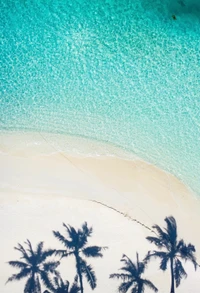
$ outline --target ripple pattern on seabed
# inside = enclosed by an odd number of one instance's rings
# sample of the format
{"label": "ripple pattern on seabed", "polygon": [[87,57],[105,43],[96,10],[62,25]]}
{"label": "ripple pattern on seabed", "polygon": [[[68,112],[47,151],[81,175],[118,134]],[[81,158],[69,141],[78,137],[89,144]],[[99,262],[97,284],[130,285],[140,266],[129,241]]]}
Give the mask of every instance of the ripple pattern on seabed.
{"label": "ripple pattern on seabed", "polygon": [[0,21],[2,29],[1,56],[2,60],[0,124],[2,131],[13,130],[28,130],[60,133],[88,137],[99,141],[103,140],[128,150],[140,157],[173,173],[200,194],[200,172],[200,101],[199,97],[200,87],[200,54],[199,49],[200,21],[200,6],[197,0],[171,1],[152,1],[142,0],[106,1],[70,0],[66,1],[2,0]]}

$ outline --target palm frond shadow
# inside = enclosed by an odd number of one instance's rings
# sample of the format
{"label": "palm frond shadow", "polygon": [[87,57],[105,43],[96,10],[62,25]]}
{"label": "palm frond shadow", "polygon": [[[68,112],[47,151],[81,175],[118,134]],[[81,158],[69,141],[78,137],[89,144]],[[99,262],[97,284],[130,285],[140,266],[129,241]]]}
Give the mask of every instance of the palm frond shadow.
{"label": "palm frond shadow", "polygon": [[190,261],[193,265],[196,271],[198,264],[195,255],[196,250],[194,245],[190,243],[186,244],[183,239],[178,240],[177,225],[175,218],[172,216],[165,218],[166,228],[162,229],[158,225],[154,225],[153,228],[155,230],[156,236],[150,236],[146,238],[149,242],[154,244],[159,250],[149,251],[146,256],[145,261],[149,261],[153,258],[160,258],[160,270],[166,271],[169,263],[170,267],[171,281],[171,286],[170,293],[175,293],[175,286],[179,287],[182,279],[188,277],[181,261],[182,260],[186,261],[184,262]]}
{"label": "palm frond shadow", "polygon": [[51,274],[55,273],[58,266],[61,262],[53,260],[48,259],[53,256],[55,252],[55,249],[43,249],[43,242],[38,243],[35,250],[32,247],[31,243],[28,239],[25,243],[25,247],[19,243],[14,249],[20,252],[21,256],[21,261],[16,260],[7,262],[9,265],[20,270],[17,274],[14,274],[10,277],[8,279],[6,283],[14,281],[18,281],[25,278],[27,279],[24,290],[24,293],[30,293],[41,292],[41,283],[48,288],[53,289],[51,278],[50,279]]}
{"label": "palm frond shadow", "polygon": [[122,279],[122,282],[118,288],[119,293],[124,293],[128,291],[130,288],[131,292],[137,293],[141,293],[145,291],[145,287],[147,287],[155,292],[159,292],[156,286],[149,280],[142,277],[145,271],[147,263],[146,260],[140,261],[139,260],[139,255],[140,254],[136,253],[136,260],[135,262],[131,260],[128,256],[124,254],[122,257],[121,261],[124,265],[119,269],[123,272],[121,273],[115,273],[110,275],[110,278]]}
{"label": "palm frond shadow", "polygon": [[[91,247],[88,243],[93,234],[93,228],[88,226],[86,221],[77,229],[70,225],[63,223],[64,233],[57,231],[53,231],[53,235],[62,245],[64,249],[45,249],[42,241],[37,244],[34,249],[29,239],[27,239],[22,246],[19,242],[15,248],[20,254],[20,260],[9,261],[8,264],[19,271],[9,277],[6,283],[26,279],[24,289],[24,293],[41,293],[43,287],[47,288],[43,293],[84,293],[84,277],[92,290],[96,289],[97,283],[97,279],[95,271],[92,265],[88,263],[88,258],[103,258],[104,252],[109,247],[93,245]],[[120,273],[110,274],[110,278],[121,280],[121,283],[118,288],[118,292],[125,293],[130,290],[133,293],[143,293],[146,287],[157,293],[158,291],[157,287],[149,280],[144,277],[145,271],[150,261],[154,258],[160,258],[160,263],[159,270],[166,271],[169,265],[171,276],[171,284],[170,293],[175,293],[175,287],[178,287],[183,279],[187,277],[182,261],[186,262],[188,261],[192,263],[195,270],[199,267],[195,255],[196,250],[194,245],[190,243],[186,244],[183,239],[178,239],[177,224],[175,218],[172,216],[164,218],[166,226],[163,228],[157,225],[153,225],[151,229],[140,222],[112,208],[112,209],[138,224],[143,226],[150,231],[153,232],[153,236],[145,237],[148,241],[156,246],[158,250],[149,251],[144,259],[140,262],[138,253],[136,253],[136,258],[133,262],[126,254],[122,255]],[[68,280],[63,279],[60,274],[58,268],[63,258],[68,258],[73,256],[75,260],[76,275],[71,285]]]}
{"label": "palm frond shadow", "polygon": [[56,253],[58,255],[62,258],[72,256],[74,256],[76,263],[76,270],[79,281],[80,289],[81,293],[83,293],[84,289],[83,284],[83,277],[85,277],[92,290],[96,289],[97,284],[97,280],[96,275],[94,269],[91,265],[87,263],[86,258],[103,258],[103,251],[107,249],[107,247],[93,246],[88,246],[88,240],[92,235],[93,231],[93,227],[88,227],[87,222],[82,224],[81,228],[77,229],[69,225],[63,223],[63,227],[65,228],[66,237],[58,231],[53,231],[54,236],[59,240],[64,247],[64,250],[57,250]]}

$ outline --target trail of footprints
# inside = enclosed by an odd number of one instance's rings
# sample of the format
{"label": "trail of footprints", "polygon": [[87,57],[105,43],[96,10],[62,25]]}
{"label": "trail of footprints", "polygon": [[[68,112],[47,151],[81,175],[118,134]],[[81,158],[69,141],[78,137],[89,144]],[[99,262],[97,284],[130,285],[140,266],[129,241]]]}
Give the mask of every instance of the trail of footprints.
{"label": "trail of footprints", "polygon": [[[133,221],[147,229],[153,233],[157,235],[157,233],[152,229],[142,223],[136,219],[131,218],[128,214],[121,212],[114,208],[100,202],[95,200],[89,200],[91,201],[102,205],[110,209],[111,209],[127,218],[132,221]],[[200,268],[200,264],[198,263],[197,264]]]}
{"label": "trail of footprints", "polygon": [[110,209],[111,209],[127,218],[132,221],[135,222],[140,225],[147,229],[153,233],[156,234],[154,230],[145,225],[141,222],[136,219],[130,217],[128,214],[121,212],[118,210],[112,207],[98,201],[94,200],[89,200],[91,201],[102,205]]}

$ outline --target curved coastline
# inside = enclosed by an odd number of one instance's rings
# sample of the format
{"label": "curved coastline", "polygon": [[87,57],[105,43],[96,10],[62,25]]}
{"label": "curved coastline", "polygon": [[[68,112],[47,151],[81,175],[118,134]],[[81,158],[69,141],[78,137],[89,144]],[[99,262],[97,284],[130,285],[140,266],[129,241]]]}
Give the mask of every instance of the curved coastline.
{"label": "curved coastline", "polygon": [[[15,258],[18,256],[11,250],[16,243],[27,238],[35,242],[43,240],[53,247],[54,241],[51,236],[51,230],[59,227],[63,221],[77,226],[85,220],[94,226],[96,232],[94,240],[109,246],[109,255],[103,260],[101,265],[95,264],[99,282],[96,293],[104,292],[109,293],[117,285],[111,281],[105,289],[105,280],[111,271],[115,270],[122,254],[127,253],[134,256],[137,250],[143,255],[150,249],[145,237],[151,234],[150,228],[156,223],[162,225],[165,216],[173,215],[177,220],[180,237],[196,245],[198,261],[200,257],[200,240],[198,234],[193,232],[198,230],[200,219],[200,201],[188,189],[185,185],[172,175],[152,165],[138,159],[130,160],[121,157],[104,155],[87,157],[76,152],[77,150],[72,148],[71,153],[64,152],[51,145],[39,134],[8,134],[1,137],[1,143],[0,164],[2,173],[0,195],[1,221],[6,224],[1,228],[1,233],[6,241],[1,242],[0,247],[5,252],[1,257],[2,269],[1,280],[2,285],[12,272],[6,263],[11,257]],[[198,292],[199,282],[199,273],[194,273],[191,266],[187,264],[188,278],[178,292]],[[152,263],[147,273],[163,292],[167,291],[168,285],[168,274],[158,273],[157,264]],[[12,290],[17,293],[22,292],[23,284],[12,284],[0,287],[2,293],[8,293]],[[82,142],[81,146],[88,146],[85,140],[70,140],[70,147]],[[92,151],[99,145],[93,144]],[[61,270],[65,271],[66,263]],[[30,230],[30,226],[35,228]],[[72,277],[69,272],[68,277]]]}
{"label": "curved coastline", "polygon": [[[93,2],[83,1],[49,3],[10,1],[3,4],[1,23],[4,28],[2,58],[3,62],[2,103],[0,110],[0,193],[0,233],[2,237],[0,244],[0,293],[21,293],[24,289],[23,281],[5,285],[6,280],[16,271],[8,266],[7,261],[18,258],[17,251],[12,248],[29,238],[34,246],[40,241],[45,241],[45,247],[60,248],[51,231],[60,229],[63,222],[78,228],[85,220],[94,228],[94,244],[110,247],[101,262],[91,261],[97,275],[98,283],[95,293],[112,293],[119,283],[109,280],[109,274],[115,272],[119,267],[121,255],[125,253],[134,259],[137,250],[142,260],[148,251],[156,248],[146,241],[146,237],[152,235],[152,225],[157,224],[163,228],[165,216],[175,216],[178,227],[178,238],[195,245],[198,265],[200,262],[200,182],[198,176],[200,172],[199,139],[200,135],[199,112],[200,105],[198,72],[200,56],[198,47],[199,25],[199,7],[189,4],[198,0],[170,1],[152,3],[146,0],[122,1],[116,5],[115,1]],[[145,277],[153,281],[161,293],[169,292],[170,274],[168,270],[164,273],[159,270],[159,262],[149,263]],[[190,264],[184,263],[188,277],[175,292],[180,293],[199,293],[200,283],[200,267],[196,273]],[[72,283],[75,273],[73,261],[65,259],[59,268],[62,275]],[[85,292],[91,292],[86,283]]]}
{"label": "curved coastline", "polygon": [[139,157],[130,150],[129,149],[105,140],[105,141],[85,136],[80,136],[62,133],[32,131],[29,129],[21,131],[11,130],[4,129],[0,131],[0,152],[5,152],[6,154],[8,150],[15,151],[12,146],[12,141],[16,141],[16,151],[18,147],[22,149],[29,155],[49,155],[61,153],[66,154],[71,156],[90,157],[114,157],[130,161],[138,160],[144,163],[152,166],[157,168],[163,172],[170,175],[174,176],[178,180],[184,184],[191,193],[199,200],[199,193],[195,190],[189,185],[183,181],[175,174],[166,169],[162,168],[158,165]]}
{"label": "curved coastline", "polygon": [[[62,131],[109,141],[130,149],[140,157],[174,174],[197,192],[200,191],[198,176],[200,168],[199,145],[199,82],[198,78],[199,60],[198,40],[199,32],[199,18],[195,17],[187,4],[184,8],[178,3],[172,5],[172,1],[151,3],[140,1],[122,1],[117,7],[112,0],[105,6],[96,2],[86,7],[88,1],[81,1],[77,8],[77,0],[66,10],[65,4],[53,7],[49,4],[33,3],[27,6],[19,1],[16,10],[6,2],[2,11],[2,23],[4,27],[2,56],[4,76],[2,86],[1,124],[5,127],[49,131]],[[172,15],[176,15],[176,21],[172,20]],[[72,14],[76,20],[71,22]],[[67,23],[69,30],[64,29]]]}

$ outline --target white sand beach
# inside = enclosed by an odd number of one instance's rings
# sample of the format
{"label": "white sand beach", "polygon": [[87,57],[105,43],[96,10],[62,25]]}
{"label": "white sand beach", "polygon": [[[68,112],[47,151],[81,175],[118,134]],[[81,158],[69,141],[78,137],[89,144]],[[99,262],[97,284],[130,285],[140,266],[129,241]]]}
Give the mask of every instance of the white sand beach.
{"label": "white sand beach", "polygon": [[[44,241],[45,247],[62,248],[61,244],[53,237],[52,230],[64,231],[62,223],[70,224],[78,228],[85,220],[94,228],[94,234],[89,243],[110,247],[104,253],[103,259],[93,259],[89,260],[96,272],[98,283],[95,293],[106,293],[117,292],[119,281],[109,279],[109,274],[116,273],[121,266],[120,260],[123,253],[134,259],[137,251],[142,259],[148,251],[156,248],[147,242],[145,237],[152,235],[150,229],[154,223],[164,227],[164,217],[172,215],[177,219],[179,238],[183,238],[186,243],[190,242],[195,245],[197,252],[197,259],[200,264],[200,235],[199,231],[200,219],[200,200],[182,183],[172,175],[163,171],[152,165],[137,159],[133,160],[118,157],[100,156],[93,156],[89,157],[71,152],[67,153],[55,149],[48,141],[43,139],[38,134],[14,134],[10,133],[0,135],[0,219],[1,223],[0,260],[0,293],[19,293],[23,292],[24,281],[5,284],[9,276],[18,271],[8,266],[6,262],[20,258],[18,253],[13,247],[29,238],[34,246],[40,241]],[[163,272],[159,270],[159,261],[150,262],[145,275],[158,287],[160,293],[168,293],[170,288],[170,278],[169,271]],[[195,272],[191,264],[186,264],[185,267],[189,277],[182,281],[177,293],[200,293],[200,268]],[[75,274],[74,258],[64,260],[61,266],[61,272],[64,278],[72,281]],[[85,292],[92,292],[85,281]]]}

